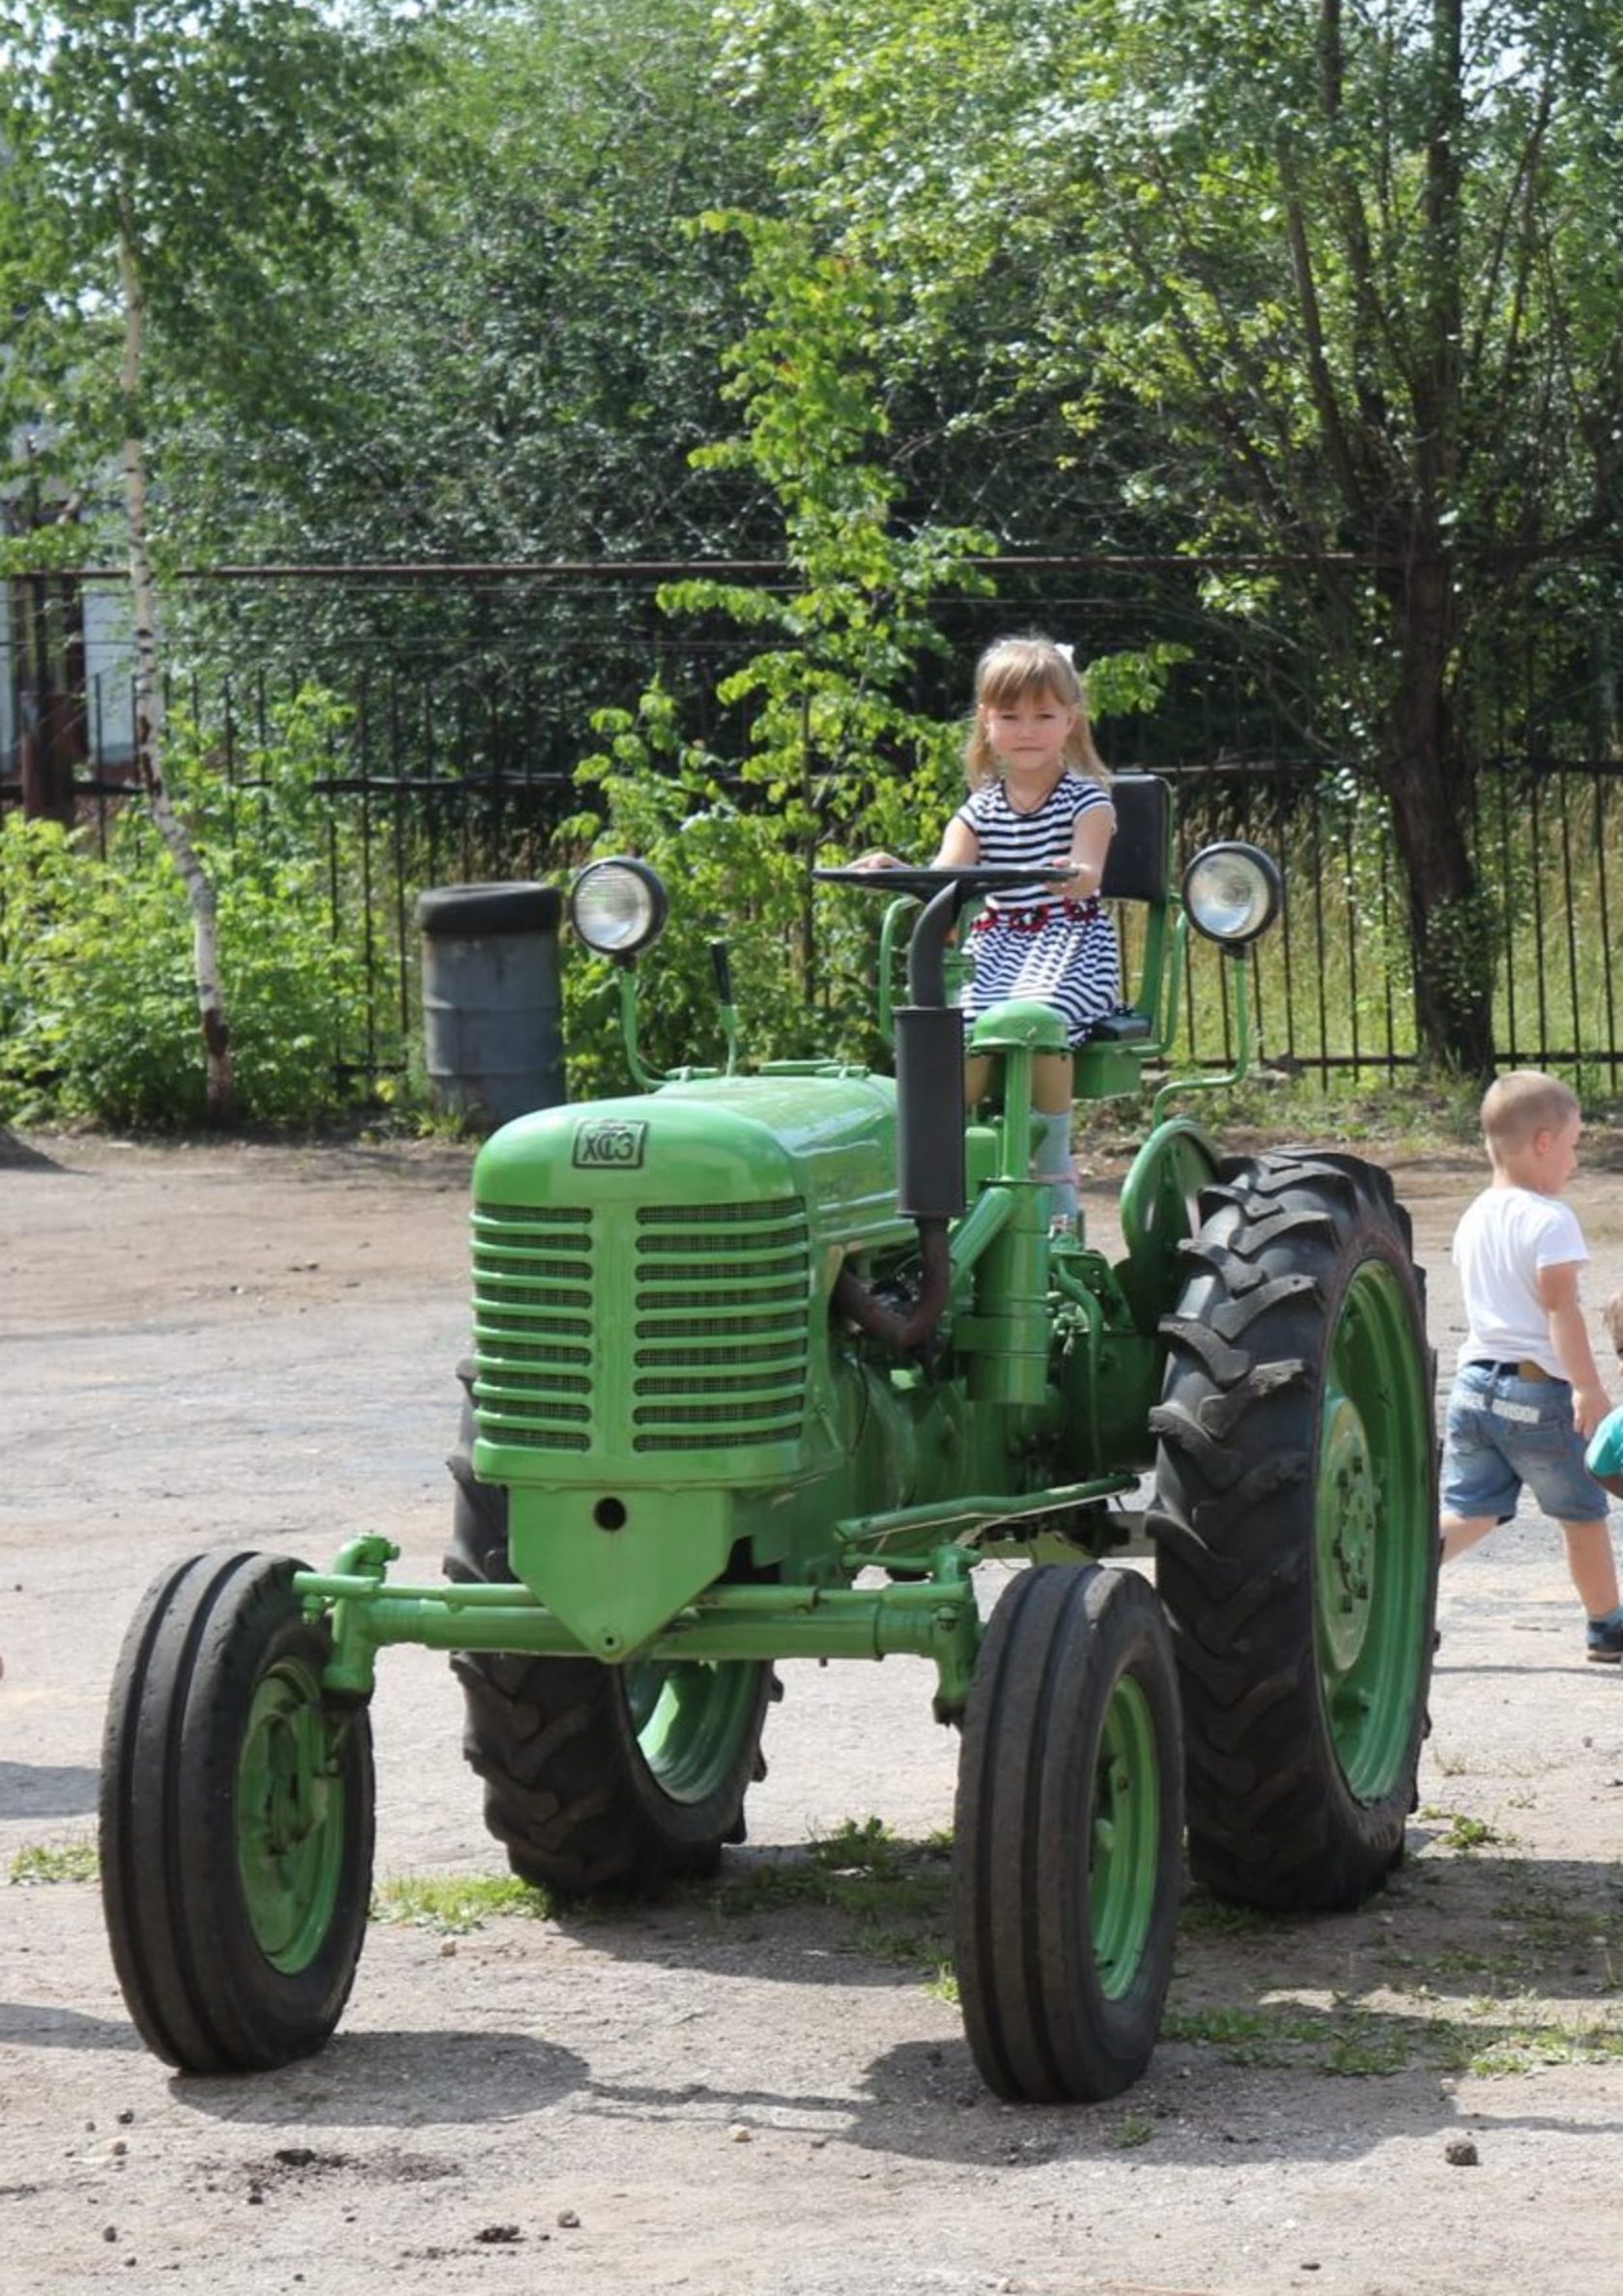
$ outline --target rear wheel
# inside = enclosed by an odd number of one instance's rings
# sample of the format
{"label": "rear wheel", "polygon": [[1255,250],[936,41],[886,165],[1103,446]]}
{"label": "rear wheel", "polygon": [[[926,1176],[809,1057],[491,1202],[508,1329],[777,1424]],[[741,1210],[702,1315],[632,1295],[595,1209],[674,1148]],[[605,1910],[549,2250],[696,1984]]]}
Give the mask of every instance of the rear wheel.
{"label": "rear wheel", "polygon": [[1437,1507],[1432,1363],[1409,1222],[1384,1174],[1354,1159],[1296,1149],[1226,1164],[1203,1197],[1204,1217],[1176,1313],[1161,1325],[1170,1349],[1162,1403],[1156,1412],[1158,1586],[1173,1622],[1183,1706],[1191,1867],[1218,1894],[1261,1907],[1307,1909],[1354,1905],[1400,1859],[1425,1730],[1437,1587]]}
{"label": "rear wheel", "polygon": [[[744,1800],[750,1784],[766,1773],[760,1744],[767,1704],[778,1690],[770,1664],[751,1662],[605,1665],[593,1660],[457,1651],[450,1660],[466,1701],[464,1754],[485,1784],[485,1821],[520,1878],[575,1896],[628,1883],[650,1890],[669,1879],[715,1871],[724,1844],[745,1839]],[[506,1492],[475,1480],[471,1468],[472,1414],[466,1405],[458,1447],[450,1462],[457,1492],[446,1574],[464,1580],[509,1580]]]}
{"label": "rear wheel", "polygon": [[326,1626],[308,1619],[291,1582],[299,1564],[269,1554],[217,1551],[178,1565],[155,1582],[127,1636],[111,1692],[104,1739],[100,1816],[101,1888],[114,1963],[132,2019],[153,2051],[187,2073],[277,2067],[317,2048],[332,2032],[352,1986],[367,1921],[373,1849],[373,1772],[365,1708],[324,1696],[321,1679],[331,1651]]}
{"label": "rear wheel", "polygon": [[1061,1564],[1031,1569],[1011,1581],[982,1640],[965,1715],[956,1803],[954,1892],[956,1966],[966,2031],[981,2074],[1000,2097],[1039,2102],[1105,2099],[1140,2077],[1153,2052],[1171,1970],[1181,1880],[1182,1765],[1175,1675],[1167,1627],[1153,1589],[1133,1572]]}

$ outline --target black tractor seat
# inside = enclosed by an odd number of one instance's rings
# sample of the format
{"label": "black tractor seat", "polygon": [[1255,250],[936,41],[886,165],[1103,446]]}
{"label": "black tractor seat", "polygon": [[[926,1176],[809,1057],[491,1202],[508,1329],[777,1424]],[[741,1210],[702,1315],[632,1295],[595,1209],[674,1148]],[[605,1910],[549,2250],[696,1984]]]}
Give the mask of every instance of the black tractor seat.
{"label": "black tractor seat", "polygon": [[1152,1033],[1151,1016],[1128,1007],[1123,1007],[1102,1016],[1088,1028],[1086,1041],[1105,1043],[1130,1043],[1149,1039]]}

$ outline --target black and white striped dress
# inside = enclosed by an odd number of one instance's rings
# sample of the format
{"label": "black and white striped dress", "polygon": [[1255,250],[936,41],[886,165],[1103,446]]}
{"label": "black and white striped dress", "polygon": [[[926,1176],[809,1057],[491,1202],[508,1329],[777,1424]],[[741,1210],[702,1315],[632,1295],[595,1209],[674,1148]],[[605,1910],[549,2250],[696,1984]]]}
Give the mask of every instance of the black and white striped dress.
{"label": "black and white striped dress", "polygon": [[[975,972],[960,1000],[971,1018],[1009,998],[1029,998],[1053,1005],[1066,1017],[1069,1042],[1081,1043],[1096,1020],[1119,1007],[1121,979],[1120,951],[1114,921],[1098,901],[1056,898],[1055,890],[1039,882],[988,898],[969,935]],[[1027,814],[1014,810],[1001,778],[975,791],[955,816],[975,833],[981,863],[1061,868],[1068,862],[1074,822],[1082,814],[1112,801],[1101,784],[1066,770],[1040,807]]]}

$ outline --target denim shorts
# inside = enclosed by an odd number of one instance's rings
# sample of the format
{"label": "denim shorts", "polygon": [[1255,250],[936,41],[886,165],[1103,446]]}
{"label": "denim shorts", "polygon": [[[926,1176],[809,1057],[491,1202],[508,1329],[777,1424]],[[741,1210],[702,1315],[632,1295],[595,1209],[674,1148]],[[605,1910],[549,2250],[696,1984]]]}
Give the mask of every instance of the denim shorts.
{"label": "denim shorts", "polygon": [[1440,1494],[1444,1510],[1463,1517],[1506,1520],[1514,1515],[1523,1483],[1545,1514],[1563,1524],[1606,1519],[1609,1496],[1584,1466],[1585,1442],[1574,1426],[1572,1387],[1563,1380],[1527,1381],[1482,1364],[1466,1364],[1457,1371],[1447,1408]]}

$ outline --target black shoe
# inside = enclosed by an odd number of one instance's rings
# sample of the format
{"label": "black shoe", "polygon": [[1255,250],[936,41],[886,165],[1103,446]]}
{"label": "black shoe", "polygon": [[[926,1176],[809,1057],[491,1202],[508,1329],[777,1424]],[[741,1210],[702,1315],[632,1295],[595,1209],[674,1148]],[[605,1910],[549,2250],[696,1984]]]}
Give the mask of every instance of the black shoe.
{"label": "black shoe", "polygon": [[1586,1656],[1590,1662],[1616,1664],[1623,1659],[1623,1611],[1606,1618],[1588,1620],[1586,1635]]}

